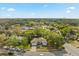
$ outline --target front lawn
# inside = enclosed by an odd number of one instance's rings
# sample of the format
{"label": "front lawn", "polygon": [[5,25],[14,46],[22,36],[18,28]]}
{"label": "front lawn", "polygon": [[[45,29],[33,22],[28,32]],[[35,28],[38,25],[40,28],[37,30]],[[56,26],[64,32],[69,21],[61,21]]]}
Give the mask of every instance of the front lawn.
{"label": "front lawn", "polygon": [[41,47],[36,49],[38,50],[36,51],[41,52],[48,52],[49,51],[47,47]]}

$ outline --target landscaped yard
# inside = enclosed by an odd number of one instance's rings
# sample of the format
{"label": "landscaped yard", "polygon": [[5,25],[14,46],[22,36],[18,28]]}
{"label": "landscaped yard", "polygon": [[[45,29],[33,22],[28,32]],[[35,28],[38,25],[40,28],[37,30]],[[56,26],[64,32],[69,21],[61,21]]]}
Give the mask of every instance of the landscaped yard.
{"label": "landscaped yard", "polygon": [[49,51],[47,47],[45,47],[39,46],[41,47],[37,47],[37,51],[40,52],[48,52]]}

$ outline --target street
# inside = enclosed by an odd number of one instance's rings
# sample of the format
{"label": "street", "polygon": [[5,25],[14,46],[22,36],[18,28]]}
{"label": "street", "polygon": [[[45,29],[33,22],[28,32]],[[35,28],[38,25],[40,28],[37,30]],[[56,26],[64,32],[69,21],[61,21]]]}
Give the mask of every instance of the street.
{"label": "street", "polygon": [[65,50],[59,51],[47,52],[30,52],[32,51],[28,52],[27,52],[23,55],[26,56],[79,56],[79,49],[72,46],[71,44],[66,43],[64,44]]}
{"label": "street", "polygon": [[[15,54],[18,56],[79,56],[79,48],[75,48],[75,47],[68,43],[65,43],[64,46],[66,48],[60,51],[61,50],[55,50],[51,52],[50,51],[46,52],[36,52],[38,51],[34,52],[30,51],[26,51],[26,53],[20,53],[20,52]],[[0,51],[2,51],[1,48]]]}

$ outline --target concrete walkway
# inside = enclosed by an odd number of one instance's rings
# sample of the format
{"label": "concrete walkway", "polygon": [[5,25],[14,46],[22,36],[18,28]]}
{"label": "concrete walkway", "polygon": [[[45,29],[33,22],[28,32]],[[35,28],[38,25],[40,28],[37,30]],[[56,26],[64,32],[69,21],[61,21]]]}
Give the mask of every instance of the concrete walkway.
{"label": "concrete walkway", "polygon": [[31,48],[31,52],[36,52],[36,46],[32,46]]}

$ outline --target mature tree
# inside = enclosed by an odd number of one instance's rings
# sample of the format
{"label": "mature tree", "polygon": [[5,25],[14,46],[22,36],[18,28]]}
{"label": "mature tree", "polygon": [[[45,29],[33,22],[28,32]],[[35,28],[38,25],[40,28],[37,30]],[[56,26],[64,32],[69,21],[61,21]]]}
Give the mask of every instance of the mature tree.
{"label": "mature tree", "polygon": [[29,43],[27,38],[25,37],[24,36],[22,40],[21,41],[21,45],[20,43],[21,47],[22,48],[24,49],[28,47]]}
{"label": "mature tree", "polygon": [[24,35],[27,37],[29,44],[32,39],[33,37],[33,35],[35,35],[34,31],[32,30],[28,30],[24,32]]}
{"label": "mature tree", "polygon": [[0,34],[0,45],[1,47],[7,44],[6,41],[7,43],[7,36],[4,34]]}
{"label": "mature tree", "polygon": [[18,23],[15,27],[14,31],[13,29],[14,33],[16,33],[18,36],[21,32],[21,27]]}
{"label": "mature tree", "polygon": [[48,45],[53,46],[55,48],[59,48],[64,44],[64,40],[63,36],[58,34],[59,33],[53,32],[49,32],[48,36],[47,37]]}
{"label": "mature tree", "polygon": [[13,36],[10,36],[8,40],[8,44],[7,45],[15,47],[19,45],[19,41],[16,35],[11,35]]}
{"label": "mature tree", "polygon": [[61,29],[60,30],[63,36],[66,36],[66,34],[71,32],[72,30],[72,28],[68,26],[66,27],[65,27]]}

